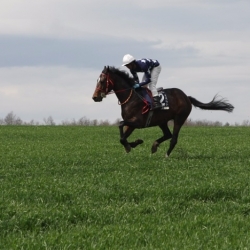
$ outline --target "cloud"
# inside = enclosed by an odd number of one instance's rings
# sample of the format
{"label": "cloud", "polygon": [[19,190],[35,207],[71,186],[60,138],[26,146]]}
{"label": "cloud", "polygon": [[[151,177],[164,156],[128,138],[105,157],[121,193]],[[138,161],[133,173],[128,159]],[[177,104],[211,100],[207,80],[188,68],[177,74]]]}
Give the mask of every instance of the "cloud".
{"label": "cloud", "polygon": [[82,67],[99,69],[105,65],[120,66],[123,55],[127,53],[133,54],[136,58],[145,57],[157,58],[162,64],[168,67],[177,67],[202,66],[237,64],[246,64],[250,55],[250,50],[247,42],[243,41],[217,41],[211,42],[207,41],[193,42],[164,43],[163,41],[141,41],[121,39],[112,37],[106,37],[90,36],[85,39],[79,40],[40,38],[17,36],[0,36],[0,41],[2,50],[2,54],[0,60],[0,67],[27,66],[55,66]]}
{"label": "cloud", "polygon": [[[115,96],[111,96],[103,106],[98,106],[93,102],[92,97],[95,87],[97,79],[101,71],[95,71],[88,69],[76,69],[64,67],[14,67],[10,68],[0,68],[1,81],[0,90],[0,106],[4,107],[0,112],[0,118],[6,117],[7,113],[12,111],[25,121],[29,121],[33,119],[42,123],[44,118],[51,116],[58,123],[67,119],[78,119],[85,116],[90,119],[114,120],[120,117],[120,112]],[[114,106],[111,117],[103,112],[102,109],[106,110],[110,110],[109,105]]]}
{"label": "cloud", "polygon": [[[172,58],[172,61],[183,63],[184,58],[188,55],[195,55],[196,50],[191,47],[171,48],[160,46],[159,42],[151,42],[121,39],[112,37],[86,37],[86,39],[78,40],[61,39],[41,38],[14,36],[0,36],[0,41],[2,49],[2,55],[0,59],[0,67],[27,66],[51,66],[60,65],[70,67],[85,67],[90,68],[103,66],[108,64],[112,66],[117,66],[121,65],[121,59],[125,53],[133,53],[137,58],[142,57],[154,57],[163,62],[168,58]],[[155,49],[158,45],[159,43],[159,47],[156,51]],[[147,55],[145,55],[145,51],[147,51]]]}
{"label": "cloud", "polygon": [[108,64],[119,65],[123,54],[130,53],[138,57],[149,57],[158,58],[161,62],[169,67],[173,66],[200,65],[236,63],[245,62],[249,57],[249,47],[250,33],[248,25],[249,21],[249,1],[212,1],[208,2],[202,1],[189,1],[187,5],[185,1],[167,1],[159,0],[147,3],[138,0],[124,3],[95,1],[79,1],[75,0],[70,3],[66,0],[58,1],[39,0],[35,1],[25,0],[21,1],[15,0],[3,0],[0,4],[1,21],[0,26],[0,42],[3,55],[0,59],[0,67],[9,66],[36,65],[40,66],[51,65],[62,65],[72,67],[97,67]]}
{"label": "cloud", "polygon": [[[159,0],[152,2],[147,2],[139,0],[123,2],[109,1],[104,2],[96,0],[88,1],[73,1],[69,2],[65,0],[38,0],[34,1],[26,0],[2,0],[0,4],[0,14],[1,18],[0,29],[0,34],[13,34],[42,37],[63,38],[84,38],[86,33],[130,38],[135,39],[142,39],[146,37],[151,40],[172,36],[176,31],[180,36],[180,32],[185,33],[195,32],[195,33],[212,31],[231,30],[237,31],[242,30],[248,30],[249,12],[249,1],[188,1],[171,1]],[[142,32],[147,29],[147,33]]]}
{"label": "cloud", "polygon": [[[78,119],[85,116],[89,119],[108,120],[112,122],[121,117],[120,112],[120,107],[115,95],[110,95],[105,98],[102,103],[94,103],[92,99],[92,95],[94,91],[97,79],[103,69],[98,70],[74,68],[62,67],[12,67],[12,68],[0,68],[1,83],[0,88],[0,105],[5,108],[0,110],[0,118],[5,117],[7,113],[12,111],[25,121],[29,121],[33,119],[43,123],[43,119],[51,115],[57,124],[65,120]],[[248,99],[243,96],[248,93],[248,81],[249,77],[248,68],[223,66],[225,67],[202,67],[198,68],[194,67],[186,68],[163,68],[158,85],[166,88],[170,88],[174,87],[182,89],[186,94],[194,97],[203,102],[210,102],[216,93],[226,98],[236,107],[235,112],[231,114],[223,112],[213,112],[194,109],[190,116],[193,120],[202,119],[213,121],[217,121],[228,122],[232,124],[250,119],[248,110],[240,107],[247,106]]]}
{"label": "cloud", "polygon": [[228,98],[235,106],[235,112],[231,114],[216,112],[208,112],[194,109],[191,114],[191,118],[236,122],[250,119],[246,109],[249,105],[248,97],[250,76],[249,69],[250,48],[249,9],[250,2],[242,0],[203,1],[199,0],[184,1],[178,0],[173,1],[159,0],[148,2],[140,0],[120,2],[113,0],[102,1],[98,0],[74,0],[70,1],[62,0],[0,0],[0,47],[1,51],[0,64],[0,101],[1,107],[0,118],[12,111],[26,121],[33,119],[40,120],[50,115],[58,122],[67,119],[77,119],[83,116],[93,119],[108,119],[112,121],[120,117],[120,108],[114,95],[110,95],[101,103],[95,103],[91,100],[97,78],[105,65],[120,67],[123,55],[129,53],[137,58],[146,57],[158,59],[163,67],[158,86],[181,88],[186,93],[202,101],[209,101],[217,93]]}

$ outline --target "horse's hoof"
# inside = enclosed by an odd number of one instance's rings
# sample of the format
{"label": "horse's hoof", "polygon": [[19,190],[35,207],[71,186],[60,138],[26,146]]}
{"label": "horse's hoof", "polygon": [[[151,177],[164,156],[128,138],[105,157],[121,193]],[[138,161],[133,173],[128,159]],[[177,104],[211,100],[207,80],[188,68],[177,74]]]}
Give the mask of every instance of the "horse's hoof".
{"label": "horse's hoof", "polygon": [[126,145],[128,146],[125,146],[126,153],[128,153],[132,150],[131,149],[130,145]]}
{"label": "horse's hoof", "polygon": [[152,154],[156,152],[157,152],[157,147],[152,146],[151,151]]}
{"label": "horse's hoof", "polygon": [[168,158],[170,156],[167,154],[166,153],[165,158]]}
{"label": "horse's hoof", "polygon": [[159,143],[155,142],[154,143],[152,146],[151,151],[152,154],[158,151],[157,150],[157,149],[159,145]]}
{"label": "horse's hoof", "polygon": [[142,144],[144,141],[140,139],[137,139],[136,141],[137,145]]}

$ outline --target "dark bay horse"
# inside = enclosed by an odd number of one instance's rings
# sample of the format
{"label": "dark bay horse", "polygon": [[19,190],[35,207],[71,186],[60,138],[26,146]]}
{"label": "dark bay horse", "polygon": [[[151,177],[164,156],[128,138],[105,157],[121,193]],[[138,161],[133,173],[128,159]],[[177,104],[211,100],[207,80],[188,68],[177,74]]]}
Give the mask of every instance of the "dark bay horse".
{"label": "dark bay horse", "polygon": [[[163,132],[163,136],[156,140],[153,144],[151,150],[152,154],[156,152],[159,145],[166,140],[171,139],[169,148],[165,156],[168,157],[177,143],[179,132],[189,115],[192,109],[192,105],[201,109],[208,110],[220,110],[229,112],[233,111],[234,107],[224,99],[218,99],[216,95],[210,103],[203,103],[190,96],[188,96],[181,90],[176,88],[164,89],[164,91],[168,97],[169,109],[165,110],[162,109],[158,110],[144,112],[145,108],[147,104],[138,91],[133,89],[134,81],[126,71],[122,71],[114,67],[105,66],[97,81],[97,84],[92,98],[96,102],[100,102],[108,94],[112,91],[115,93],[121,106],[122,115],[123,121],[121,121],[119,126],[120,136],[120,141],[127,153],[133,148],[144,142],[140,139],[133,142],[128,142],[127,139],[136,128],[142,128],[155,126],[159,126]],[[168,121],[173,120],[174,125],[172,134],[168,126]],[[149,123],[149,118],[148,120],[150,112],[152,116]]]}

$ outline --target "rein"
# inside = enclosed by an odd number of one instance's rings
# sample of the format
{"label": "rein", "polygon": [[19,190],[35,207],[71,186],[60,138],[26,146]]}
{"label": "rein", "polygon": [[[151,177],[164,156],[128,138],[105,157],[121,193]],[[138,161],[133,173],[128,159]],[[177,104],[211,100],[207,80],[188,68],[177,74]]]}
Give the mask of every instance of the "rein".
{"label": "rein", "polygon": [[[96,91],[100,91],[102,97],[106,97],[106,95],[122,92],[130,90],[130,92],[128,96],[125,100],[125,101],[121,103],[118,97],[118,105],[122,105],[121,106],[127,103],[128,103],[132,96],[133,92],[135,92],[140,99],[141,99],[144,104],[143,108],[142,109],[142,114],[146,113],[150,110],[150,106],[146,100],[145,98],[135,91],[132,87],[115,91],[113,90],[114,86],[114,82],[110,79],[110,77],[109,73],[105,74],[106,73],[101,73],[102,78],[103,77],[102,81],[100,81],[101,87],[97,87],[96,90]],[[104,87],[103,88],[102,84],[105,80],[106,82],[106,86]],[[109,86],[111,85],[112,87]],[[110,91],[108,90],[111,89]],[[105,87],[105,91],[104,89]]]}
{"label": "rein", "polygon": [[131,97],[133,92],[133,90],[131,89],[129,97],[122,103],[120,103],[119,99],[118,101],[118,105],[122,105],[127,103]]}

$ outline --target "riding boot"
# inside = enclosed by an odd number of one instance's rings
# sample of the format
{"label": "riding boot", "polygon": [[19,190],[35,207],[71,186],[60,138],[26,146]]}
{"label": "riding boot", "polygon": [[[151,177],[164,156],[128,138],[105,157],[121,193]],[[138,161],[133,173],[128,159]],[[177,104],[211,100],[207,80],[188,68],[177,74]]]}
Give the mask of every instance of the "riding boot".
{"label": "riding boot", "polygon": [[161,105],[159,96],[154,96],[153,99],[153,105],[152,109],[158,109],[162,108],[162,105]]}

